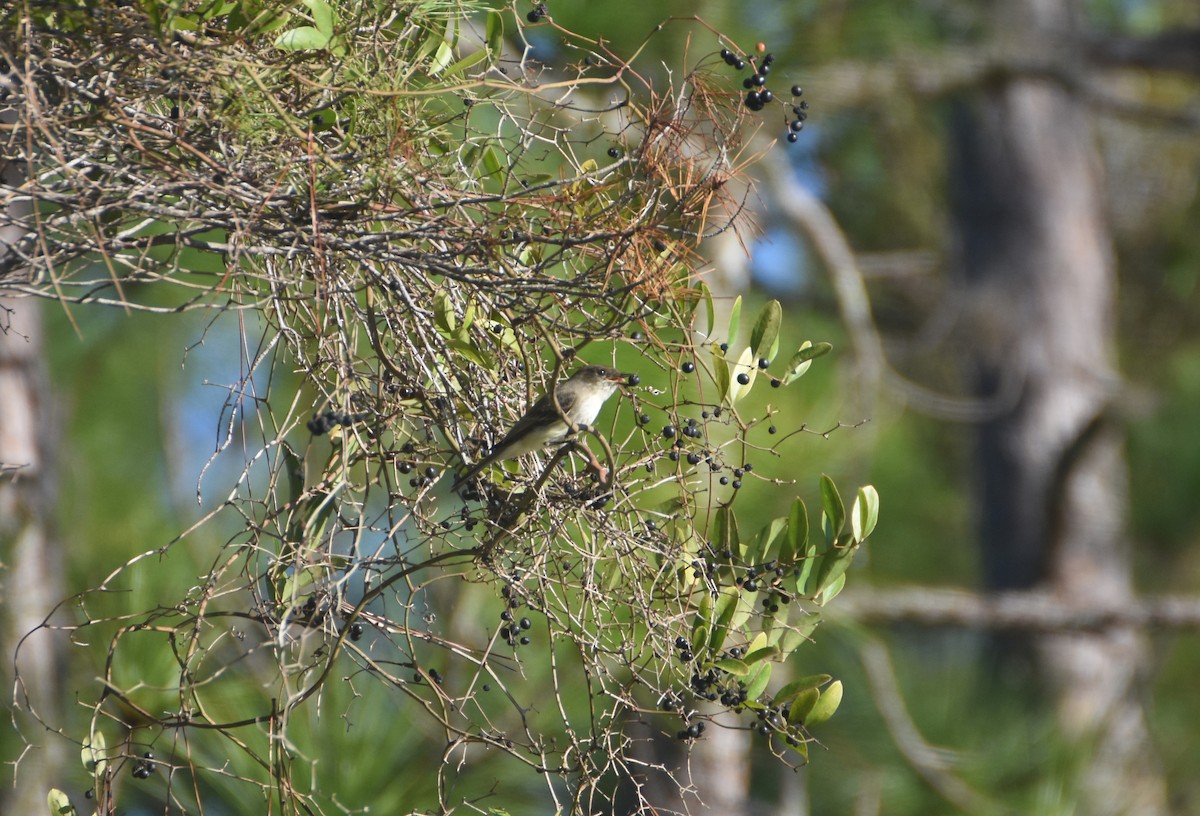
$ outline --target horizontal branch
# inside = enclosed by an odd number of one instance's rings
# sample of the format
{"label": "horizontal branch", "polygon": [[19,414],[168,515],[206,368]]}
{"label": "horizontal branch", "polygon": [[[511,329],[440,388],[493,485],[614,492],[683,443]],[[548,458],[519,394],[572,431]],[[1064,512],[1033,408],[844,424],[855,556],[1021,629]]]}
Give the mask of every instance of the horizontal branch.
{"label": "horizontal branch", "polygon": [[1012,591],[990,594],[950,589],[915,587],[902,589],[862,589],[841,594],[828,608],[826,614],[831,620],[846,619],[861,623],[888,624],[904,623],[928,626],[946,626],[996,630],[1037,630],[1041,631],[1100,630],[1116,626],[1129,626],[1152,629],[1200,629],[1200,596],[1162,596],[1130,599],[1123,603],[1082,603],[1041,591]]}
{"label": "horizontal branch", "polygon": [[[1118,117],[1191,130],[1200,128],[1200,118],[1192,108],[1148,103],[1140,96],[1119,93],[1105,71],[1135,68],[1192,73],[1191,63],[1173,55],[1184,49],[1172,48],[1172,55],[1152,62],[1147,55],[1153,48],[1153,42],[1140,43],[1145,47],[1121,46],[1110,42],[1026,38],[1021,40],[994,41],[972,47],[945,47],[933,52],[913,52],[867,62],[852,60],[830,63],[814,72],[807,84],[821,89],[823,110],[858,110],[883,104],[897,98],[937,99],[975,92],[982,87],[1016,79],[1039,78],[1057,83],[1083,98],[1092,106]],[[1186,43],[1193,34],[1180,31],[1175,39]]]}

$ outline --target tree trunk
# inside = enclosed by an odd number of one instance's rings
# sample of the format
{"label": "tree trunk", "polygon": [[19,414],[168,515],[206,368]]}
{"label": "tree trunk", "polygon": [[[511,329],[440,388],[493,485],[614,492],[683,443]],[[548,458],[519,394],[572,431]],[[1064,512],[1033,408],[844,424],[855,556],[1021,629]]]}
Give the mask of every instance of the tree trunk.
{"label": "tree trunk", "polygon": [[[39,303],[0,298],[0,597],[5,600],[0,606],[0,680],[6,689],[13,689],[13,655],[21,643],[15,666],[19,674],[14,721],[31,747],[16,766],[16,783],[0,785],[0,813],[23,814],[45,813],[48,788],[64,785],[65,743],[60,739],[32,742],[45,731],[28,713],[27,706],[33,704],[42,720],[56,724],[61,721],[63,695],[60,644],[46,629],[22,641],[64,596],[61,574],[63,559],[51,522],[55,502],[52,460],[53,420],[44,361]],[[0,269],[8,268],[8,249],[25,234],[29,203],[4,194],[0,201]],[[0,177],[6,189],[18,188],[23,178],[21,169],[0,159]],[[11,123],[17,113],[11,109],[0,113],[0,122]],[[25,274],[19,267],[7,274]]]}
{"label": "tree trunk", "polygon": [[[1103,185],[1085,104],[1053,81],[1018,75],[958,106],[954,127],[957,155],[953,175],[961,269],[968,290],[978,396],[994,401],[995,415],[978,427],[978,496],[985,587],[995,590],[1041,587],[1079,604],[1124,602],[1133,599],[1125,524],[1126,487],[1121,435],[1111,407],[1120,384],[1113,363],[1115,275],[1102,201]],[[1163,783],[1152,763],[1145,717],[1135,693],[1146,645],[1139,631],[1114,627],[1096,634],[1042,635],[1030,643],[1042,674],[1052,682],[1063,733],[1094,752],[1080,783],[1084,811],[1093,814],[1154,814],[1166,811]],[[1014,11],[1025,37],[1056,34],[1071,26],[1069,4],[1023,0]]]}

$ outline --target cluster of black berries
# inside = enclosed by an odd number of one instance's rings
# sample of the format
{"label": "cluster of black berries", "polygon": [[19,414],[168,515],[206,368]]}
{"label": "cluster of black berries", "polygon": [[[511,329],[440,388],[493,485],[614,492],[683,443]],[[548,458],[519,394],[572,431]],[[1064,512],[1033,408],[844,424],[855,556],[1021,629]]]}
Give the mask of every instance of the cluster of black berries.
{"label": "cluster of black berries", "polygon": [[746,61],[728,49],[722,49],[721,56],[723,60],[726,64],[739,70],[743,70],[746,66]]}
{"label": "cluster of black berries", "polygon": [[324,597],[320,598],[315,594],[310,594],[304,604],[297,612],[294,618],[294,622],[314,626],[323,624],[329,611],[328,599]]}
{"label": "cluster of black berries", "polygon": [[677,732],[676,738],[682,741],[697,739],[703,734],[706,728],[706,723],[701,720],[690,721],[692,714],[686,711],[687,706],[682,696],[672,691],[667,691],[659,701],[659,708],[666,711],[678,711],[686,727]]}
{"label": "cluster of black berries", "polygon": [[759,723],[756,729],[759,734],[765,736],[778,731],[784,731],[787,727],[780,707],[770,706],[758,711],[757,716]]}
{"label": "cluster of black berries", "polygon": [[743,86],[747,91],[744,101],[745,106],[752,111],[760,111],[775,98],[773,93],[765,87],[768,73],[774,61],[774,56],[768,52],[760,60],[755,73],[743,81]]}
{"label": "cluster of black berries", "polygon": [[691,662],[695,656],[690,643],[685,637],[679,635],[673,643],[677,651],[677,657],[682,662]]}
{"label": "cluster of black berries", "polygon": [[771,705],[758,710],[757,715],[758,724],[751,728],[764,737],[778,734],[784,737],[787,744],[794,747],[800,745],[804,738],[799,724],[788,723],[783,705]]}
{"label": "cluster of black berries", "polygon": [[540,2],[525,16],[530,24],[535,24],[541,21],[548,13],[546,6],[544,2]]}
{"label": "cluster of black berries", "polygon": [[[423,488],[433,483],[439,477],[440,473],[436,467],[429,465],[424,468],[420,475],[415,475],[409,479],[409,486],[416,488]],[[412,463],[404,462],[397,466],[401,473],[410,473],[413,469]]]}
{"label": "cluster of black berries", "polygon": [[328,409],[324,414],[314,414],[307,424],[308,430],[315,436],[323,435],[337,426],[348,427],[354,422],[366,419],[366,414],[345,414]]}
{"label": "cluster of black berries", "polygon": [[518,622],[513,622],[513,613],[506,609],[501,615],[501,619],[506,623],[501,630],[501,637],[509,646],[527,645],[531,644],[531,638],[523,633],[531,628],[533,622],[527,617],[522,617]]}
{"label": "cluster of black berries", "polygon": [[[748,699],[744,681],[731,676],[722,669],[713,666],[702,673],[698,671],[694,672],[690,679],[691,690],[699,697],[710,702],[719,701],[730,708],[739,709]],[[725,652],[721,657],[739,659],[745,655],[745,649],[736,647]]]}
{"label": "cluster of black berries", "polygon": [[[767,53],[759,60],[754,74],[743,80],[743,88],[747,91],[743,102],[747,109],[757,112],[762,110],[774,100],[774,93],[766,87],[767,78],[775,59],[773,54]],[[786,138],[789,143],[795,143],[807,117],[808,103],[798,99],[804,93],[799,84],[791,87],[793,120],[790,121]],[[722,49],[721,56],[726,64],[740,71],[746,67],[748,61],[727,49]]]}
{"label": "cluster of black berries", "polygon": [[[763,591],[767,593],[762,602],[765,612],[779,612],[780,606],[789,604],[792,598],[783,587],[783,580],[791,571],[794,576],[797,568],[785,566],[774,559],[759,565],[748,565],[734,578],[734,583],[749,592]],[[734,564],[735,554],[731,549],[718,550],[710,544],[708,557],[694,560],[691,565],[698,573],[702,573],[711,580],[715,580],[719,561],[727,561],[726,569],[736,571],[741,568]],[[741,468],[735,468],[733,472],[735,477],[739,477],[751,469],[749,462]],[[733,483],[735,488],[740,487],[740,478]]]}
{"label": "cluster of black berries", "polygon": [[414,399],[418,394],[417,389],[407,386],[403,386],[393,381],[390,381],[385,384],[385,389],[388,393],[395,394],[399,399],[403,400]]}
{"label": "cluster of black berries", "polygon": [[724,670],[713,667],[702,673],[698,671],[694,672],[690,679],[690,685],[694,693],[701,698],[713,702],[717,701],[720,696],[718,689],[725,674]]}
{"label": "cluster of black berries", "polygon": [[502,589],[501,594],[506,599],[507,607],[501,612],[500,617],[502,624],[500,631],[501,638],[509,645],[515,648],[520,645],[529,645],[531,641],[530,636],[521,633],[528,631],[532,626],[532,621],[527,617],[522,617],[519,621],[515,620],[513,610],[522,607],[523,601],[515,595],[510,586],[506,585]]}
{"label": "cluster of black berries", "polygon": [[[473,530],[478,523],[478,519],[474,518],[471,514],[469,508],[464,504],[459,513],[459,518],[463,523],[464,529],[469,532]],[[465,490],[469,488],[464,488]]]}
{"label": "cluster of black berries", "polygon": [[746,566],[742,574],[735,579],[735,584],[750,592],[764,591],[770,593],[762,600],[766,611],[778,612],[780,603],[787,605],[792,599],[782,588],[782,581],[788,574],[789,568],[773,560],[757,566],[753,565]]}
{"label": "cluster of black berries", "polygon": [[[789,123],[789,130],[786,137],[789,143],[795,143],[798,139],[798,134],[803,128],[807,117],[808,103],[798,98],[803,95],[803,89],[798,85],[794,85],[791,89],[791,94],[793,98],[792,113],[795,118]],[[773,381],[773,385],[777,386],[777,381]]]}
{"label": "cluster of black berries", "polygon": [[[444,679],[437,669],[433,668],[429,668],[426,673],[431,681],[435,684],[440,686],[444,684]],[[421,684],[425,678],[419,670],[414,672],[413,677],[413,682],[416,684]]]}
{"label": "cluster of black berries", "polygon": [[144,752],[143,758],[134,763],[132,770],[132,775],[138,779],[147,779],[155,772],[155,765],[153,761],[153,754],[150,752]]}

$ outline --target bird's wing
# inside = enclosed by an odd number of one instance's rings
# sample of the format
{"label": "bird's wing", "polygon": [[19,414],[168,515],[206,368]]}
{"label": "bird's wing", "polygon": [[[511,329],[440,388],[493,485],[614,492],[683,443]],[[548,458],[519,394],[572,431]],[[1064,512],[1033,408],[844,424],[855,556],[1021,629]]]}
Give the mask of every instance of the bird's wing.
{"label": "bird's wing", "polygon": [[[512,441],[521,437],[532,427],[537,427],[560,418],[559,412],[554,405],[551,394],[545,394],[512,427],[506,435],[492,448],[492,452],[499,452]],[[557,391],[558,402],[563,414],[569,414],[576,400],[575,395],[569,391]]]}
{"label": "bird's wing", "polygon": [[[506,457],[502,456],[504,449],[514,441],[519,439],[530,429],[561,418],[555,407],[551,393],[547,393],[540,398],[510,429],[506,435],[492,447],[487,455],[457,478],[451,489],[455,491],[485,468],[497,461]],[[559,406],[564,414],[569,414],[576,401],[576,395],[569,390],[556,392]]]}

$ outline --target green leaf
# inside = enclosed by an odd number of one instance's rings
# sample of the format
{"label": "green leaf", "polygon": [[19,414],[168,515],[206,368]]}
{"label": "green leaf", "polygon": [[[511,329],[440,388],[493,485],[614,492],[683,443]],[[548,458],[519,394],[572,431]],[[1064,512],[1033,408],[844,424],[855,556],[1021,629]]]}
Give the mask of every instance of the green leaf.
{"label": "green leaf", "polygon": [[488,51],[481,49],[472,53],[450,66],[445,72],[443,78],[447,79],[463,73],[472,67],[488,59],[489,55]]}
{"label": "green leaf", "polygon": [[434,294],[433,303],[435,324],[449,334],[454,334],[456,323],[456,315],[449,295],[445,290],[440,290]]}
{"label": "green leaf", "polygon": [[306,51],[323,50],[329,42],[330,36],[311,26],[302,26],[282,33],[275,41],[275,47],[286,51]]}
{"label": "green leaf", "polygon": [[428,73],[433,76],[436,76],[445,69],[453,62],[454,56],[454,52],[452,46],[443,39],[437,46],[434,56],[428,69]]}
{"label": "green leaf", "polygon": [[740,555],[740,543],[736,517],[732,508],[728,506],[721,506],[716,511],[713,518],[712,527],[709,532],[709,537],[715,549],[719,552],[728,550]]}
{"label": "green leaf", "polygon": [[787,684],[776,693],[774,699],[776,704],[784,703],[801,692],[810,689],[818,689],[833,679],[831,675],[825,674],[818,674],[800,678]]}
{"label": "green leaf", "polygon": [[809,759],[809,751],[807,741],[794,741],[788,741],[784,743],[789,749],[798,753],[806,763]]}
{"label": "green leaf", "polygon": [[178,15],[171,18],[169,22],[169,28],[173,31],[196,31],[200,29],[200,24],[194,17],[186,15]]}
{"label": "green leaf", "polygon": [[495,58],[503,52],[504,24],[503,17],[499,11],[489,10],[487,14],[485,37],[486,46],[489,53]]}
{"label": "green leaf", "polygon": [[789,513],[786,542],[786,547],[781,546],[780,560],[788,564],[804,553],[808,540],[808,522],[806,506],[800,498],[795,498]]}
{"label": "green leaf", "polygon": [[310,9],[316,29],[328,38],[332,37],[335,21],[335,12],[326,0],[304,0],[305,5]]}
{"label": "green leaf", "polygon": [[744,677],[748,675],[750,671],[750,667],[746,663],[741,660],[733,658],[725,658],[716,662],[714,666],[732,675],[739,677]]}
{"label": "green leaf", "polygon": [[804,644],[819,620],[819,615],[812,615],[810,619],[811,627],[806,622],[803,629],[783,629],[779,642],[780,654],[780,660],[786,660],[803,642]]}
{"label": "green leaf", "polygon": [[447,341],[447,346],[457,352],[467,359],[482,367],[490,370],[495,368],[495,363],[492,357],[472,342],[454,339],[451,339]]}
{"label": "green leaf", "polygon": [[90,743],[84,745],[81,751],[81,760],[86,770],[97,775],[102,774],[107,760],[107,750],[106,741],[102,732],[94,730],[91,735]]}
{"label": "green leaf", "polygon": [[778,300],[771,300],[763,307],[758,316],[752,330],[750,346],[755,357],[771,359],[771,348],[777,342],[782,318],[782,307]]}
{"label": "green leaf", "polygon": [[711,341],[715,332],[715,306],[711,291],[705,283],[699,282],[696,289],[698,299],[704,303],[705,309],[706,322],[704,329]]}
{"label": "green leaf", "polygon": [[776,549],[777,543],[787,524],[787,520],[782,518],[772,519],[768,525],[762,528],[746,548],[743,557],[748,564],[760,564],[772,559],[772,550]]}
{"label": "green leaf", "polygon": [[693,625],[690,641],[693,653],[699,653],[705,648],[711,635],[710,626],[711,604],[710,596],[706,593],[703,597]]}
{"label": "green leaf", "polygon": [[714,380],[717,390],[717,402],[722,402],[729,397],[731,385],[731,378],[728,363],[723,353],[718,346],[714,345],[711,349],[713,360],[713,368]]}
{"label": "green leaf", "polygon": [[813,571],[818,560],[817,555],[817,547],[815,543],[810,543],[805,546],[803,555],[799,565],[799,571],[796,577],[796,590],[799,595],[804,596],[808,595],[807,585]]}
{"label": "green leaf", "polygon": [[820,491],[824,516],[824,520],[827,524],[826,532],[828,539],[831,543],[841,532],[845,522],[845,508],[835,484],[828,476],[823,474],[820,478]]}
{"label": "green leaf", "polygon": [[481,158],[482,164],[485,171],[485,177],[498,176],[502,173],[504,166],[492,145],[490,145],[483,150]]}
{"label": "green leaf", "polygon": [[742,297],[739,295],[734,302],[730,312],[726,341],[731,344],[736,341],[740,328],[740,323],[742,304]]}
{"label": "green leaf", "polygon": [[71,803],[66,793],[56,788],[50,790],[47,799],[48,806],[51,816],[74,816],[77,812]]}
{"label": "green leaf", "polygon": [[717,617],[712,630],[709,641],[709,647],[712,652],[719,651],[728,634],[729,626],[737,610],[740,594],[735,586],[723,592],[716,604]]}
{"label": "green leaf", "polygon": [[286,484],[286,492],[283,496],[283,504],[292,505],[301,500],[304,490],[304,476],[305,470],[302,458],[285,442],[280,445],[280,462],[282,466],[283,476],[287,480],[280,485]]}
{"label": "green leaf", "polygon": [[749,379],[746,385],[735,381],[730,387],[730,395],[729,400],[731,404],[735,403],[748,393],[753,387],[758,370],[753,351],[748,346],[742,352],[733,368],[736,376],[747,374]]}
{"label": "green leaf", "polygon": [[832,345],[825,342],[814,344],[809,341],[805,341],[789,362],[782,380],[783,385],[788,385],[803,375],[808,369],[812,360],[832,351]]}
{"label": "green leaf", "polygon": [[743,590],[739,595],[736,607],[736,613],[730,623],[730,629],[736,631],[744,631],[747,623],[752,616],[756,617],[760,614],[756,605],[756,601],[759,595],[759,591],[749,592]]}
{"label": "green leaf", "polygon": [[412,62],[418,64],[435,52],[440,45],[444,44],[446,33],[449,27],[449,20],[446,25],[441,31],[430,29],[413,55]]}
{"label": "green leaf", "polygon": [[821,693],[819,698],[812,707],[805,721],[807,727],[819,725],[829,720],[834,714],[840,705],[843,695],[843,686],[841,681],[834,681]]}
{"label": "green leaf", "polygon": [[770,344],[766,354],[764,355],[769,361],[773,361],[777,357],[780,344],[780,335],[776,335],[775,339]]}
{"label": "green leaf", "polygon": [[240,8],[241,2],[232,2],[214,3],[209,5],[202,15],[204,19],[213,19],[217,17],[228,15],[236,9]]}
{"label": "green leaf", "polygon": [[458,338],[464,340],[468,338],[468,331],[475,321],[476,317],[476,305],[474,299],[470,299],[467,303],[462,321],[457,333]]}
{"label": "green leaf", "polygon": [[786,718],[790,724],[802,724],[820,698],[820,693],[817,687],[809,687],[798,692],[788,711]]}
{"label": "green leaf", "polygon": [[841,569],[843,570],[831,581],[824,583],[815,600],[818,605],[823,606],[829,603],[841,592],[845,585],[846,581],[845,569]]}
{"label": "green leaf", "polygon": [[879,494],[873,486],[868,485],[860,488],[855,499],[851,512],[851,522],[852,534],[855,541],[861,543],[869,537],[875,528],[878,520],[879,504]]}
{"label": "green leaf", "polygon": [[748,653],[743,659],[744,663],[751,664],[768,659],[778,654],[780,650],[777,646],[764,646],[764,647],[756,649]]}
{"label": "green leaf", "polygon": [[751,673],[746,682],[745,689],[748,699],[757,699],[764,691],[768,685],[773,666],[771,662],[762,662]]}

